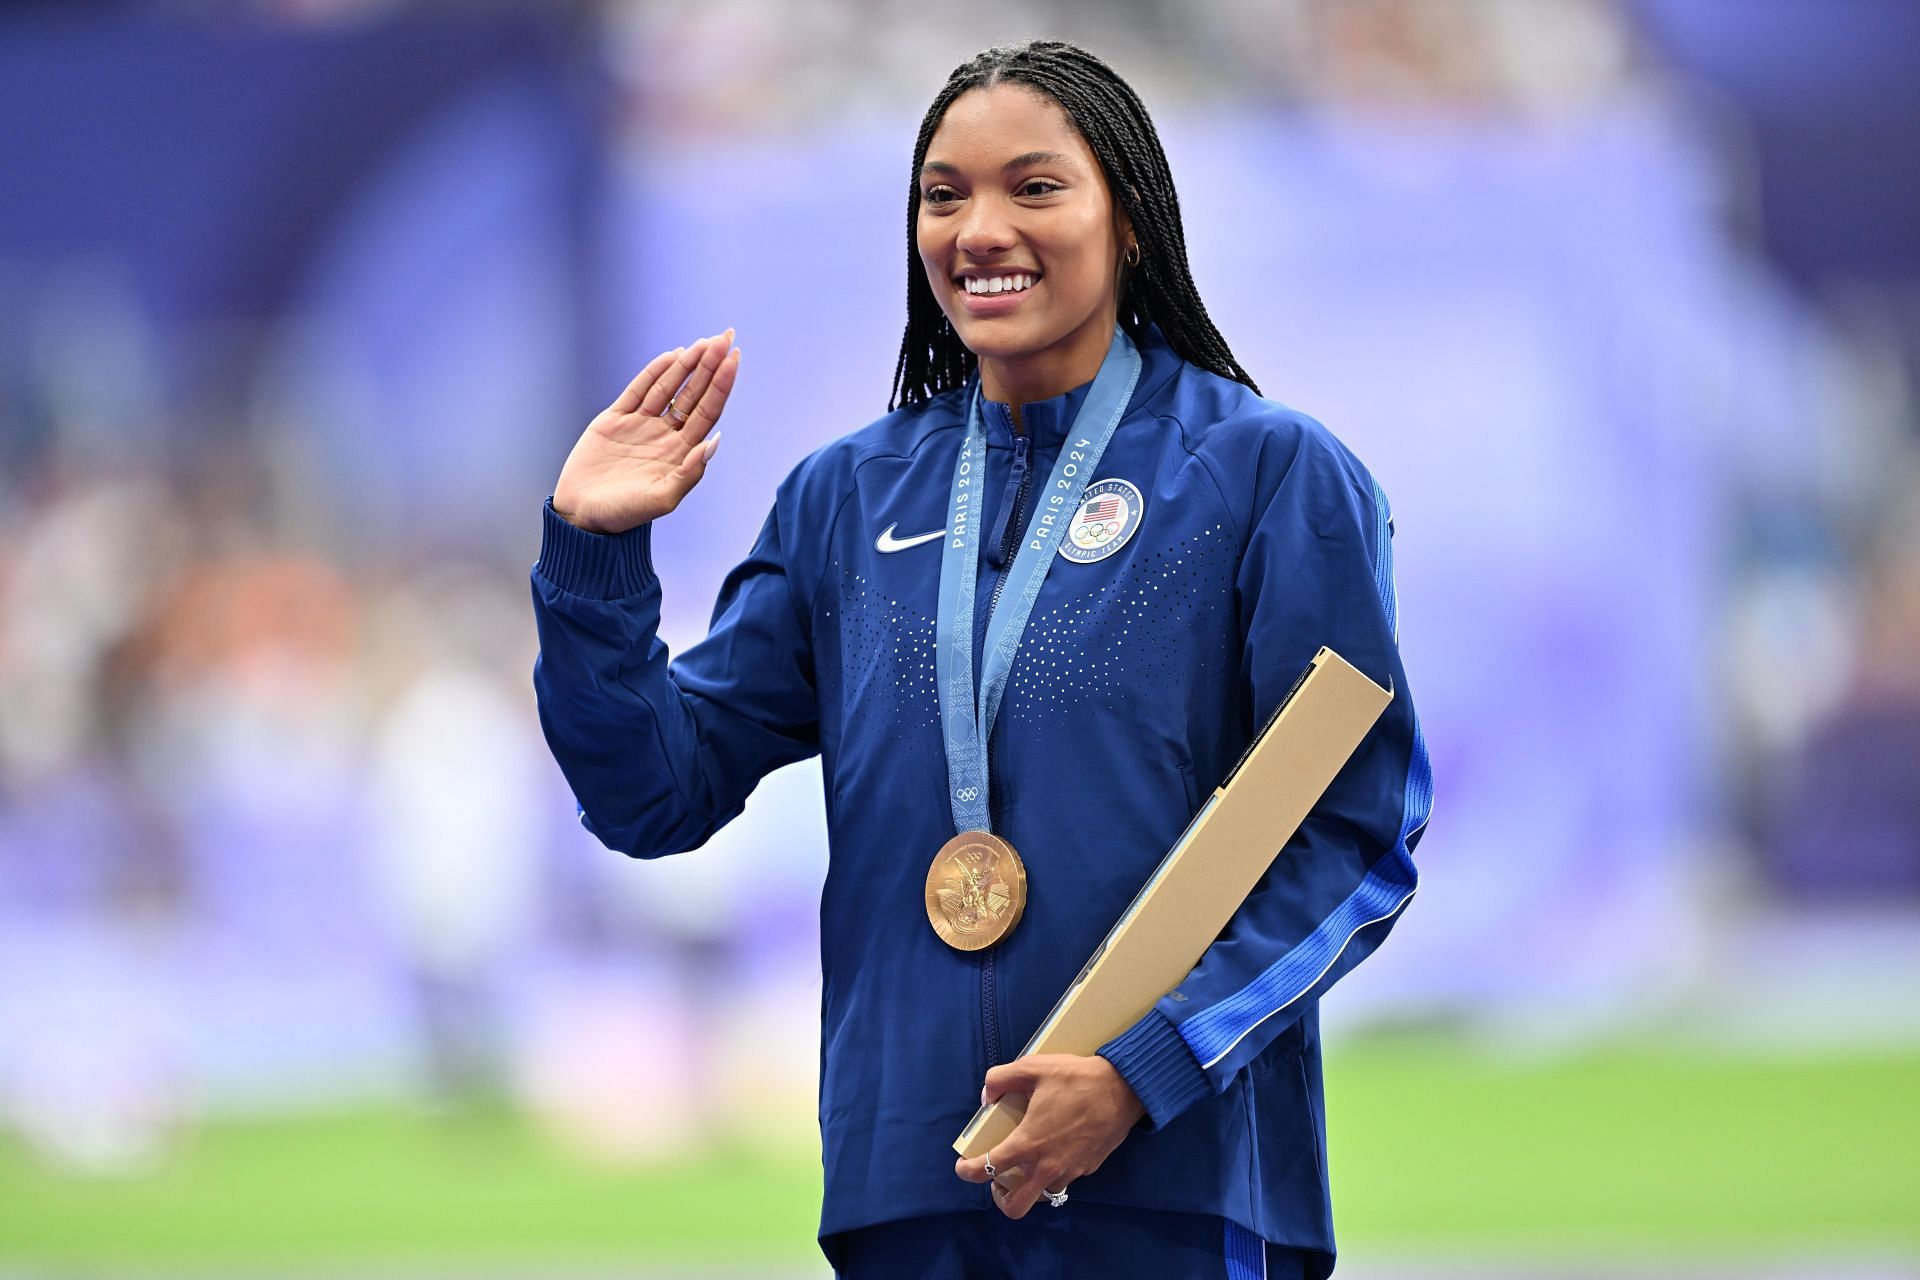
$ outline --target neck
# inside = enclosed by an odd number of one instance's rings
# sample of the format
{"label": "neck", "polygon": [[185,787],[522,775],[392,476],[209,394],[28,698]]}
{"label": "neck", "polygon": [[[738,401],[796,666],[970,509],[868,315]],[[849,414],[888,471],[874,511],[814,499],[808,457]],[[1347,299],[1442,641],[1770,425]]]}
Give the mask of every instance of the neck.
{"label": "neck", "polygon": [[1116,313],[1110,309],[1049,348],[1016,356],[984,356],[980,358],[981,391],[988,400],[1011,404],[1016,423],[1020,422],[1019,405],[1056,397],[1095,378],[1111,345]]}

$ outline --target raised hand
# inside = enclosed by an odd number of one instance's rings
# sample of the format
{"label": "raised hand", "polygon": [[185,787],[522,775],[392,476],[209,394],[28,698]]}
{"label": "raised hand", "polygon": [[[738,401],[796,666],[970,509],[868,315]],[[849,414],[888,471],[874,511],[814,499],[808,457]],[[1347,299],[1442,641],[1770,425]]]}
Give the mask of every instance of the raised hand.
{"label": "raised hand", "polygon": [[598,533],[620,533],[671,512],[703,476],[721,437],[713,431],[735,382],[741,353],[732,343],[732,328],[657,356],[646,365],[614,402],[591,421],[572,450],[554,487],[553,504],[556,513],[582,529]]}

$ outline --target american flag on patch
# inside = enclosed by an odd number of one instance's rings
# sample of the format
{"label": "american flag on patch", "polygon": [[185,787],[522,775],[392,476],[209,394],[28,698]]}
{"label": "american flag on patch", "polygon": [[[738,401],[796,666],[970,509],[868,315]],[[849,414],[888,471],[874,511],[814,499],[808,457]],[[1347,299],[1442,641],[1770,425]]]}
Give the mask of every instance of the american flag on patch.
{"label": "american flag on patch", "polygon": [[1092,500],[1083,508],[1080,519],[1084,523],[1100,522],[1120,517],[1122,505],[1121,499],[1114,495],[1107,495]]}

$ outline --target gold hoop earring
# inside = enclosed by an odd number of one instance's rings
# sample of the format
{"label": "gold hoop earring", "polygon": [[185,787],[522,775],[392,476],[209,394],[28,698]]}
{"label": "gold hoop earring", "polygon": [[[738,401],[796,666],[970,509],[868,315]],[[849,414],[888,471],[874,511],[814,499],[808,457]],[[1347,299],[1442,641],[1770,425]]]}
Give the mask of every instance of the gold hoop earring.
{"label": "gold hoop earring", "polygon": [[1123,257],[1124,264],[1131,268],[1139,265],[1141,259],[1140,246],[1136,243],[1128,246],[1126,253]]}

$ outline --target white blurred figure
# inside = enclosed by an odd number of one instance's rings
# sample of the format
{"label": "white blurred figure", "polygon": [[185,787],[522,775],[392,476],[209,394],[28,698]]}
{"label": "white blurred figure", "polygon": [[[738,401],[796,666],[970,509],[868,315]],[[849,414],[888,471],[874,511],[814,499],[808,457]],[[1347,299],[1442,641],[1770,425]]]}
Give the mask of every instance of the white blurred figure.
{"label": "white blurred figure", "polygon": [[532,1106],[567,1145],[596,1158],[631,1164],[654,1163],[733,1136],[787,1147],[818,1142],[813,1122],[819,1044],[818,897],[826,866],[823,801],[817,760],[776,771],[761,782],[742,813],[697,850],[640,863],[603,848],[585,829],[563,847],[564,867],[584,908],[563,942],[574,945],[565,969],[540,982],[522,1082]]}
{"label": "white blurred figure", "polygon": [[531,696],[516,696],[503,674],[474,651],[525,628],[499,620],[500,601],[470,583],[443,594],[422,625],[419,664],[373,726],[369,758],[371,801],[370,860],[375,899],[411,972],[432,1092],[447,1102],[493,1087],[503,1055],[503,964],[529,938],[536,923],[542,831],[540,812],[543,762],[531,724]]}
{"label": "white blurred figure", "polygon": [[684,960],[683,995],[699,1054],[695,1073],[709,1121],[753,1139],[789,1145],[818,1142],[813,1116],[819,1055],[818,904],[827,865],[826,830],[820,765],[816,758],[773,772],[756,787],[742,813],[696,850],[639,867],[616,855],[608,860],[613,889],[644,929],[675,944]]}

